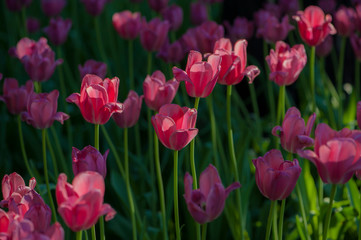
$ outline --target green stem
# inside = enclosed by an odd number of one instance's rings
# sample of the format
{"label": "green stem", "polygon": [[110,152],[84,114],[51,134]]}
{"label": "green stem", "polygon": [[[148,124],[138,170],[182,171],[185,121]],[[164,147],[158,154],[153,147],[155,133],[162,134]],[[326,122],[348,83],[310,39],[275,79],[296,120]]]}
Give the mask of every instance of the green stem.
{"label": "green stem", "polygon": [[130,212],[132,224],[132,228],[133,240],[136,240],[137,238],[137,231],[136,226],[135,215],[134,204],[132,195],[131,190],[130,180],[129,169],[129,165],[128,146],[128,129],[126,128],[124,128],[124,157],[125,165],[126,181],[126,185],[128,197],[130,208]]}
{"label": "green stem", "polygon": [[153,144],[154,146],[153,139],[153,130],[152,132],[153,127],[151,123],[151,111],[148,107],[147,111],[148,129],[148,156],[150,167],[149,165],[150,171],[150,175],[152,184],[151,185],[151,189],[152,193],[151,198],[151,203],[152,219],[155,220],[156,212],[156,191],[155,184],[153,184],[155,180],[154,154],[153,151],[154,149]]}
{"label": "green stem", "polygon": [[[323,185],[324,185],[322,180],[319,175],[318,178],[318,183],[319,189],[318,194],[319,210],[321,211],[323,203]],[[319,231],[322,231],[322,219],[319,217],[318,225]]]}
{"label": "green stem", "polygon": [[[275,106],[273,89],[272,80],[271,82],[268,78],[269,76],[269,70],[267,67],[267,63],[265,63],[266,76],[265,78],[267,82],[268,99],[270,107],[271,117],[273,123],[275,123],[276,119],[275,112]],[[268,54],[268,46],[266,41],[263,41],[263,48],[264,56],[265,58]]]}
{"label": "green stem", "polygon": [[42,89],[41,88],[41,83],[37,81],[33,81],[35,90],[36,93],[40,93]]}
{"label": "green stem", "polygon": [[99,124],[95,124],[94,127],[95,127],[94,130],[95,130],[94,133],[94,146],[99,152]]}
{"label": "green stem", "polygon": [[129,80],[130,84],[128,85],[131,87],[129,88],[134,90],[134,71],[133,56],[133,40],[129,40],[128,43],[128,56],[129,72]]}
{"label": "green stem", "polygon": [[278,104],[277,119],[277,124],[282,124],[282,118],[284,117],[285,113],[285,93],[286,95],[285,85],[281,86],[280,85],[279,94]]}
{"label": "green stem", "polygon": [[273,221],[272,226],[273,224],[272,228],[273,226],[273,234],[274,240],[278,240],[278,235],[277,220],[277,200],[275,200],[275,203],[273,215]]}
{"label": "green stem", "polygon": [[152,52],[148,52],[147,67],[147,74],[150,75],[151,75],[152,67]]}
{"label": "green stem", "polygon": [[76,240],[82,240],[82,230],[77,232],[76,233]]}
{"label": "green stem", "polygon": [[358,60],[356,60],[355,63],[355,83],[356,99],[356,104],[357,106],[357,101],[361,100],[360,99],[360,64],[361,62]]}
{"label": "green stem", "polygon": [[279,234],[279,238],[277,239],[282,240],[283,234],[283,225],[284,215],[285,207],[286,199],[283,199],[281,203],[280,215],[278,229]]}
{"label": "green stem", "polygon": [[160,163],[159,150],[159,141],[155,132],[154,133],[154,147],[155,159],[156,171],[158,183],[158,188],[159,194],[160,204],[162,215],[162,220],[163,238],[164,240],[168,239],[167,229],[166,214],[165,201],[164,194],[164,190],[162,176]]}
{"label": "green stem", "polygon": [[96,236],[95,223],[91,228],[91,230],[92,240],[96,240]]}
{"label": "green stem", "polygon": [[207,230],[207,223],[204,223],[202,226],[202,240],[206,240]]}
{"label": "green stem", "polygon": [[48,133],[46,136],[47,145],[50,153],[53,166],[54,174],[57,178],[58,174],[59,176],[58,172],[57,161],[55,155],[54,150],[50,141],[50,138]]}
{"label": "green stem", "polygon": [[18,128],[20,144],[22,154],[25,164],[26,167],[28,172],[29,172],[31,178],[35,176],[30,167],[27,156],[26,152],[25,147],[23,136],[22,128],[21,123],[21,117],[22,116],[18,115]]}
{"label": "green stem", "polygon": [[324,228],[323,231],[323,240],[327,240],[327,235],[330,222],[331,218],[331,216],[333,205],[333,201],[335,196],[336,190],[336,184],[332,184],[332,187],[331,192],[329,205],[327,211],[325,222]]}
{"label": "green stem", "polygon": [[178,152],[176,149],[174,152],[174,187],[174,209],[175,221],[176,235],[176,239],[179,240],[181,239],[180,230],[179,218],[178,199]]}
{"label": "green stem", "polygon": [[210,116],[211,128],[211,133],[212,145],[214,161],[215,166],[218,168],[219,162],[218,158],[217,145],[217,134],[216,130],[217,130],[216,124],[214,111],[213,108],[213,100],[212,93],[207,99],[207,103],[209,111]]}
{"label": "green stem", "polygon": [[[233,170],[235,175],[235,180],[239,182],[239,177],[237,163],[235,153],[233,140],[233,136],[231,120],[231,101],[232,89],[232,85],[228,85],[227,88],[227,117],[228,137],[228,143],[231,160],[233,166]],[[242,207],[240,191],[238,188],[236,191],[237,200],[239,211],[239,223],[240,229],[241,239],[243,239],[243,230]]]}
{"label": "green stem", "polygon": [[53,222],[55,222],[57,221],[56,214],[55,206],[53,200],[50,189],[49,182],[48,172],[46,154],[46,129],[42,129],[42,146],[43,158],[44,174],[46,185],[47,191],[51,209],[52,211],[52,218]]}
{"label": "green stem", "polygon": [[342,100],[343,102],[343,90],[342,86],[343,82],[343,75],[344,61],[346,42],[347,37],[342,37],[340,49],[339,61],[338,65],[337,74],[337,89],[339,97],[339,107],[338,111],[339,115],[339,125],[340,129],[342,127],[343,107]]}
{"label": "green stem", "polygon": [[[102,43],[100,31],[99,22],[99,15],[98,17],[94,17],[94,24],[96,33],[96,37],[98,48],[99,49],[102,60],[107,63],[108,62],[107,59],[104,49],[104,47]],[[108,68],[110,71],[110,66],[108,63]]]}
{"label": "green stem", "polygon": [[269,240],[270,239],[271,227],[273,219],[273,215],[275,206],[276,205],[276,201],[271,201],[271,204],[268,218],[266,230],[265,240]]}
{"label": "green stem", "polygon": [[316,112],[316,108],[315,91],[315,48],[316,50],[315,46],[313,46],[311,47],[310,60],[310,84],[312,100],[312,112]]}
{"label": "green stem", "polygon": [[104,216],[100,216],[98,221],[99,221],[100,234],[100,238],[101,240],[105,240],[105,233],[104,220]]}
{"label": "green stem", "polygon": [[296,191],[300,206],[301,213],[303,222],[304,224],[304,228],[306,229],[304,229],[308,240],[310,239],[310,236],[308,230],[308,226],[304,204],[300,189],[298,182],[296,185]]}

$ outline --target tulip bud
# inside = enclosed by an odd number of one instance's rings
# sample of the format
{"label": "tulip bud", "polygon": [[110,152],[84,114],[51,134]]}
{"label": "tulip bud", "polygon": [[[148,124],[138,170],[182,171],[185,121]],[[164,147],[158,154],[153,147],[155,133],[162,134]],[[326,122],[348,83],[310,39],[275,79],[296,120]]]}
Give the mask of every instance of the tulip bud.
{"label": "tulip bud", "polygon": [[98,150],[91,146],[87,146],[82,150],[81,151],[74,147],[72,149],[72,165],[74,176],[78,175],[80,172],[91,171],[97,172],[103,176],[105,179],[107,170],[106,165],[106,161],[109,151],[108,149],[102,156],[101,154]]}
{"label": "tulip bud", "polygon": [[208,20],[208,17],[207,8],[205,4],[200,2],[192,2],[190,8],[190,15],[191,21],[193,25],[199,25]]}
{"label": "tulip bud", "polygon": [[145,50],[149,52],[156,51],[160,50],[160,49],[166,40],[168,32],[170,26],[168,21],[162,21],[158,18],[154,18],[154,19],[147,23],[145,19],[143,19],[143,25],[142,29],[140,33],[140,39],[141,43]]}

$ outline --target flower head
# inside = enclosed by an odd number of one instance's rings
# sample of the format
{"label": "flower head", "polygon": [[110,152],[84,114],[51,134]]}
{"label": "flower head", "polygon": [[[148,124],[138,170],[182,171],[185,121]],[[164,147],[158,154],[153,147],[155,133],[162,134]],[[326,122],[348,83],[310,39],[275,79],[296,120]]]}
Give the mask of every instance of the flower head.
{"label": "flower head", "polygon": [[120,113],[116,113],[112,116],[116,124],[121,128],[129,128],[135,125],[138,121],[141,109],[143,97],[143,95],[139,96],[135,91],[131,90],[128,95],[127,99],[123,102],[123,111]]}
{"label": "flower head", "polygon": [[91,171],[97,172],[103,176],[103,178],[105,178],[107,173],[106,162],[109,151],[108,149],[102,156],[101,154],[97,149],[91,146],[87,146],[81,150],[78,149],[74,147],[72,149],[72,165],[74,176],[78,175],[80,172]]}

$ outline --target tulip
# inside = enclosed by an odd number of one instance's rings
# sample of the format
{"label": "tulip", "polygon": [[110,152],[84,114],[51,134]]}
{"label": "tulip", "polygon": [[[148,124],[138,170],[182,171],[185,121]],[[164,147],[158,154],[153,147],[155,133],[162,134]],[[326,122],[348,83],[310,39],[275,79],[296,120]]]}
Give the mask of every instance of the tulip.
{"label": "tulip", "polygon": [[157,53],[157,57],[161,58],[161,59],[167,63],[180,63],[181,59],[182,61],[185,55],[184,50],[181,41],[176,41],[171,44],[168,43],[170,42],[166,40],[159,52]]}
{"label": "tulip", "polygon": [[222,38],[215,43],[214,53],[221,56],[221,69],[219,75],[218,83],[225,85],[234,85],[239,83],[245,75],[249,78],[249,82],[252,83],[254,78],[259,75],[260,71],[257,67],[253,65],[246,67],[247,59],[247,41],[243,39],[236,42],[234,46],[234,51],[232,51],[232,42],[228,39]]}
{"label": "tulip", "polygon": [[316,116],[314,112],[309,118],[306,127],[304,121],[301,117],[301,113],[299,111],[296,107],[290,107],[286,113],[283,121],[282,126],[275,126],[272,130],[273,135],[280,138],[282,147],[287,151],[292,153],[296,153],[300,150],[313,145],[314,141],[310,136]]}
{"label": "tulip", "polygon": [[169,0],[148,0],[148,5],[149,3],[150,8],[157,12],[161,12],[161,10],[163,10],[167,5]]}
{"label": "tulip", "polygon": [[300,35],[304,42],[311,46],[317,46],[330,34],[332,35],[336,33],[336,29],[334,27],[331,23],[332,19],[331,15],[327,14],[325,15],[321,8],[314,6],[309,6],[303,11],[298,11],[296,15],[292,17],[297,21]]}
{"label": "tulip", "polygon": [[101,79],[105,78],[107,70],[107,66],[106,63],[98,61],[92,60],[94,59],[90,59],[86,61],[82,67],[79,63],[78,67],[80,74],[80,78],[83,79],[86,74],[91,74],[99,76]]}
{"label": "tulip", "polygon": [[29,220],[33,223],[34,227],[34,230],[40,232],[44,232],[50,227],[51,221],[51,210],[49,206],[45,204],[45,203],[39,194],[35,193],[33,194],[37,196],[29,202],[29,208],[24,215],[24,218]]}
{"label": "tulip", "polygon": [[358,61],[361,61],[361,37],[359,37],[355,34],[353,34],[350,36],[350,40],[353,51]]}
{"label": "tulip", "polygon": [[316,55],[320,57],[325,57],[330,54],[331,51],[333,47],[333,39],[331,35],[329,35],[322,43],[317,46],[316,47]]}
{"label": "tulip", "polygon": [[128,10],[125,10],[125,11],[114,13],[112,18],[112,22],[115,29],[119,35],[121,37],[125,39],[130,40],[134,39],[138,36],[141,29],[141,16],[139,12],[137,12],[133,13]]}
{"label": "tulip", "polygon": [[149,52],[156,51],[160,50],[167,37],[168,32],[170,25],[168,21],[162,21],[158,18],[154,18],[154,19],[147,23],[145,19],[143,19],[143,25],[142,29],[140,33],[140,40],[142,45],[145,49],[145,50]]}
{"label": "tulip", "polygon": [[278,200],[282,200],[288,197],[291,193],[295,186],[301,172],[302,171],[296,158],[292,163],[292,161],[284,161],[282,154],[279,150],[272,149],[263,156],[253,160],[252,161],[256,169],[255,178],[256,176],[256,183],[261,193],[266,197],[273,201]]}
{"label": "tulip", "polygon": [[166,147],[170,149],[178,151],[182,149],[191,142],[193,138],[197,135],[198,131],[195,127],[197,115],[196,109],[190,109],[187,107],[181,107],[175,104],[166,104],[160,108],[159,113],[152,117],[151,121],[157,135],[161,143]]}
{"label": "tulip", "polygon": [[36,46],[36,42],[34,40],[27,38],[23,38],[17,43],[16,47],[14,47],[10,48],[9,53],[12,57],[15,57],[19,59],[20,61],[24,56],[28,55],[30,56],[34,51]]}
{"label": "tulip", "polygon": [[289,85],[295,82],[306,64],[307,60],[307,57],[304,46],[301,44],[295,45],[291,49],[289,45],[279,40],[276,44],[276,50],[271,49],[270,55],[266,56],[266,60],[268,65],[270,69],[270,73],[269,78],[273,81],[280,86]]}
{"label": "tulip", "polygon": [[200,25],[204,22],[208,20],[207,5],[201,2],[192,2],[190,8],[190,15],[191,23],[194,25]]}
{"label": "tulip", "polygon": [[58,205],[58,211],[66,224],[72,231],[76,232],[88,229],[94,225],[102,215],[106,215],[105,220],[108,221],[112,219],[116,213],[109,204],[103,204],[103,200],[105,191],[105,186],[103,177],[99,173],[90,171],[82,172],[75,176],[71,184],[67,183],[67,176],[63,173],[59,175],[56,187],[56,197]]}
{"label": "tulip", "polygon": [[3,96],[0,96],[0,101],[4,101],[7,107],[9,112],[12,114],[17,115],[24,111],[26,112],[28,99],[30,95],[33,91],[33,84],[30,80],[26,82],[25,86],[20,86],[19,88],[18,82],[16,79],[12,78],[6,78],[4,82],[3,92]]}
{"label": "tulip", "polygon": [[157,112],[163,105],[170,104],[173,100],[177,92],[179,86],[179,82],[174,79],[172,79],[166,82],[164,74],[160,71],[155,71],[150,77],[148,74],[143,84],[144,99],[147,106],[151,109]]}
{"label": "tulip", "polygon": [[173,4],[174,5],[168,6],[161,11],[162,16],[164,20],[167,20],[170,24],[170,30],[178,30],[181,25],[183,21],[183,11],[181,7],[177,5]]}
{"label": "tulip", "polygon": [[231,26],[229,22],[225,20],[224,24],[226,28],[232,43],[234,43],[239,39],[246,39],[248,40],[252,38],[254,31],[254,25],[252,21],[247,20],[247,18],[241,17],[236,17],[233,22],[233,26]]}
{"label": "tulip", "polygon": [[197,29],[195,28],[190,28],[185,32],[187,33],[183,34],[180,40],[182,44],[184,49],[184,53],[189,53],[189,51],[194,50],[199,51],[198,43],[197,42],[196,33]]}
{"label": "tulip", "polygon": [[29,17],[28,19],[27,17],[26,24],[27,32],[32,33],[33,33],[37,32],[40,28],[40,23],[38,19],[37,18],[33,18]]}
{"label": "tulip", "polygon": [[38,129],[44,129],[48,128],[53,124],[54,120],[59,121],[62,125],[65,120],[67,120],[70,116],[62,112],[57,112],[57,102],[59,95],[58,90],[54,90],[49,93],[43,93],[37,94],[33,92],[29,97],[27,105],[27,111],[21,114],[22,120],[27,122],[29,124]]}
{"label": "tulip", "polygon": [[281,23],[277,18],[277,17],[271,14],[267,14],[264,19],[265,21],[258,26],[257,33],[257,37],[263,37],[265,41],[269,42],[274,43],[278,41],[285,40],[289,32],[290,31],[294,29],[294,28],[289,22],[288,16],[284,16],[281,21]]}
{"label": "tulip", "polygon": [[106,162],[109,151],[108,149],[102,156],[101,154],[98,150],[91,146],[87,146],[82,150],[81,151],[74,147],[72,149],[72,165],[74,176],[78,175],[80,172],[91,171],[97,172],[103,176],[103,178],[105,178],[107,173]]}
{"label": "tulip", "polygon": [[326,13],[334,14],[332,13],[334,13],[336,8],[337,2],[336,0],[318,0],[318,6]]}
{"label": "tulip", "polygon": [[49,17],[56,16],[60,15],[61,11],[62,11],[66,4],[66,0],[41,0],[41,7],[43,12]]}
{"label": "tulip", "polygon": [[226,188],[224,188],[218,173],[217,169],[210,163],[209,166],[201,173],[199,181],[199,189],[192,190],[192,186],[193,180],[192,176],[187,172],[184,178],[184,184],[185,192],[184,196],[187,206],[189,212],[196,222],[203,224],[210,222],[216,219],[222,212],[224,208],[225,201],[231,191],[241,187],[240,182],[235,182]]}
{"label": "tulip", "polygon": [[50,21],[49,26],[44,29],[44,31],[47,35],[52,43],[57,46],[62,44],[66,41],[68,34],[69,31],[72,25],[72,21],[69,19],[64,20],[60,17],[56,17],[58,18],[52,18]]}
{"label": "tulip", "polygon": [[361,130],[361,102],[360,100],[357,104],[357,120],[358,126]]}
{"label": "tulip", "polygon": [[78,93],[74,93],[65,100],[70,103],[75,103],[79,108],[85,120],[91,123],[96,124],[105,124],[109,120],[113,113],[121,113],[123,109],[123,105],[117,102],[119,83],[119,79],[116,77],[112,79],[107,78],[103,81],[100,77],[91,74],[87,74],[83,79],[81,86],[80,94]]}
{"label": "tulip", "polygon": [[87,12],[91,15],[95,17],[101,14],[103,10],[105,5],[107,2],[107,0],[81,0],[81,1],[84,5]]}
{"label": "tulip", "polygon": [[204,54],[207,53],[211,53],[213,50],[215,42],[221,38],[224,37],[224,29],[222,25],[218,25],[218,24],[212,21],[207,21],[198,26],[195,32],[197,40],[197,42],[200,52]]}
{"label": "tulip", "polygon": [[361,163],[360,159],[361,147],[361,132],[353,132],[349,129],[345,128],[338,132],[330,128],[327,124],[321,123],[316,127],[315,134],[315,144],[314,151],[310,150],[304,150],[298,152],[300,156],[309,160],[315,165],[321,178],[324,183],[343,184],[349,180],[357,170],[361,170]]}
{"label": "tulip", "polygon": [[140,114],[143,96],[139,96],[136,92],[131,90],[128,95],[127,99],[124,101],[123,106],[123,110],[121,113],[117,113],[113,114],[113,118],[116,124],[121,128],[129,128],[133,126],[137,123]]}
{"label": "tulip", "polygon": [[337,11],[335,14],[335,19],[334,23],[338,34],[342,36],[350,36],[356,29],[357,15],[354,9],[352,8],[348,8],[344,6],[341,6]]}
{"label": "tulip", "polygon": [[191,51],[188,56],[187,66],[185,71],[182,70],[176,67],[173,67],[173,73],[177,81],[185,81],[186,89],[189,96],[194,97],[199,97],[204,98],[210,95],[217,81],[219,75],[220,69],[221,58],[219,55],[213,54],[209,56],[207,62],[202,61],[202,54],[196,51]]}
{"label": "tulip", "polygon": [[19,11],[23,8],[29,6],[32,1],[33,0],[6,0],[5,2],[7,7],[9,10],[14,12]]}
{"label": "tulip", "polygon": [[293,15],[294,14],[299,10],[299,5],[298,0],[280,0],[279,3],[279,4],[281,8],[284,13]]}

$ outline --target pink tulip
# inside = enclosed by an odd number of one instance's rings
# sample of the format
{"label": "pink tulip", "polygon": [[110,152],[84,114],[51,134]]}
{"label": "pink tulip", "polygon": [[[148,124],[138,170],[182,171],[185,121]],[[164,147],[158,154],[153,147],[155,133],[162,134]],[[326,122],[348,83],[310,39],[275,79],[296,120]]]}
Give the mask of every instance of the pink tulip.
{"label": "pink tulip", "polygon": [[79,108],[85,120],[91,123],[96,124],[105,124],[109,120],[113,113],[121,113],[123,109],[123,105],[117,102],[119,83],[119,79],[116,77],[112,79],[106,78],[104,81],[99,77],[95,75],[87,74],[83,79],[81,86],[80,94],[78,93],[74,93],[65,100],[70,103],[75,103]]}
{"label": "pink tulip", "polygon": [[232,44],[230,40],[225,38],[222,38],[216,42],[214,48],[214,53],[221,56],[221,69],[219,75],[218,83],[225,85],[233,85],[237,84],[242,80],[244,76],[247,76],[249,80],[249,83],[252,83],[255,77],[259,75],[260,71],[257,67],[253,65],[246,67],[247,61],[247,41],[243,39],[236,42],[234,46],[234,51],[232,51]]}
{"label": "pink tulip", "polygon": [[301,113],[299,111],[296,107],[292,107],[287,110],[283,121],[282,126],[275,126],[272,130],[273,135],[280,138],[282,147],[287,151],[292,153],[296,153],[300,150],[304,149],[305,147],[309,147],[313,145],[314,141],[310,136],[316,116],[314,112],[309,118],[306,127],[304,121],[301,117]]}
{"label": "pink tulip", "polygon": [[28,19],[27,17],[26,24],[27,30],[29,33],[33,33],[37,32],[40,28],[40,23],[38,19],[36,18],[29,17]]}
{"label": "pink tulip", "polygon": [[350,40],[353,51],[357,60],[360,61],[361,61],[361,37],[359,37],[355,34],[353,34],[350,36]]}
{"label": "pink tulip", "polygon": [[321,178],[324,183],[343,184],[349,180],[357,170],[361,170],[361,163],[360,159],[361,153],[361,132],[354,132],[346,128],[345,128],[338,132],[330,128],[327,124],[321,123],[316,127],[315,134],[315,144],[314,151],[308,150],[299,151],[300,156],[309,160],[315,165]]}
{"label": "pink tulip", "polygon": [[322,43],[317,46],[316,47],[316,55],[320,57],[325,57],[330,54],[331,51],[333,47],[333,39],[331,35],[329,35]]}
{"label": "pink tulip", "polygon": [[334,23],[338,34],[342,36],[349,36],[356,30],[357,16],[356,11],[352,8],[348,8],[344,6],[341,6],[337,11],[335,14],[335,19]]}
{"label": "pink tulip", "polygon": [[107,70],[107,66],[106,63],[98,61],[96,61],[92,59],[85,61],[84,66],[78,65],[78,67],[80,74],[80,78],[82,79],[84,78],[86,74],[91,74],[99,76],[102,79],[104,79],[106,75]]}
{"label": "pink tulip", "polygon": [[14,12],[19,11],[23,8],[29,6],[32,1],[33,0],[6,0],[5,2],[7,7],[9,10]]}
{"label": "pink tulip", "polygon": [[146,21],[144,17],[142,25],[143,23],[142,29],[140,33],[140,39],[141,43],[145,50],[149,52],[161,50],[160,49],[166,40],[168,32],[170,25],[168,21],[162,21],[158,18],[153,18],[150,22],[146,23]]}
{"label": "pink tulip", "polygon": [[195,127],[197,115],[196,109],[190,109],[187,107],[181,107],[175,104],[166,104],[160,108],[159,113],[152,117],[152,124],[159,139],[162,144],[166,147],[170,149],[178,151],[182,149],[191,142],[193,138],[197,135],[198,131]]}
{"label": "pink tulip", "polygon": [[60,15],[61,11],[62,11],[66,4],[66,0],[41,0],[41,7],[43,12],[49,17],[57,16]]}
{"label": "pink tulip", "polygon": [[66,40],[70,29],[72,25],[72,20],[68,19],[63,20],[60,16],[56,18],[52,18],[50,21],[49,26],[44,29],[44,31],[47,35],[52,43],[57,46],[63,44]]}
{"label": "pink tulip", "polygon": [[107,0],[81,0],[81,1],[84,5],[87,12],[91,15],[95,17],[101,14],[103,10],[105,5],[107,2]]}
{"label": "pink tulip", "polygon": [[174,5],[168,6],[161,11],[162,16],[164,20],[167,20],[170,24],[170,30],[178,30],[181,25],[183,21],[183,11],[181,7],[177,5],[173,4]]}
{"label": "pink tulip", "polygon": [[123,110],[121,113],[117,113],[113,114],[113,118],[116,124],[121,128],[129,128],[135,125],[138,121],[141,109],[143,96],[139,96],[136,92],[131,90],[128,95],[127,99],[124,101],[123,106]]}
{"label": "pink tulip", "polygon": [[27,111],[21,114],[22,120],[26,122],[36,128],[41,129],[49,128],[53,124],[54,120],[59,121],[61,124],[70,117],[70,116],[62,112],[57,112],[57,103],[59,95],[58,90],[54,90],[49,93],[43,93],[37,94],[33,92],[30,96],[27,105]]}
{"label": "pink tulip", "polygon": [[169,0],[148,0],[148,5],[149,3],[150,8],[157,12],[161,12],[161,10],[163,10],[167,5]]}
{"label": "pink tulip", "polygon": [[358,126],[361,130],[361,102],[360,100],[357,104],[357,120]]}
{"label": "pink tulip", "polygon": [[138,36],[142,26],[140,13],[138,12],[133,13],[128,10],[125,10],[125,11],[114,13],[112,18],[112,22],[115,29],[119,35],[121,37],[125,39],[130,40],[134,39]]}
{"label": "pink tulip", "polygon": [[[44,232],[50,227],[51,221],[51,215],[52,215],[50,207],[47,205],[45,203],[41,196],[34,191],[33,193],[35,197],[29,201],[28,205],[29,207],[25,214],[24,213],[24,218],[30,220],[33,224],[35,232],[36,231],[40,232]],[[26,194],[29,195],[23,198],[26,201],[25,199],[29,199],[30,194]]]}
{"label": "pink tulip", "polygon": [[215,42],[221,38],[224,37],[224,29],[222,25],[218,25],[218,24],[212,21],[206,21],[196,28],[195,35],[196,33],[197,43],[198,47],[201,53],[205,54],[206,53],[211,53],[213,50]]}
{"label": "pink tulip", "polygon": [[309,6],[303,11],[298,11],[296,15],[292,17],[297,21],[300,35],[304,42],[311,46],[316,46],[320,44],[329,34],[335,34],[336,30],[331,23],[332,19],[331,15],[327,14],[325,15],[321,8],[314,6]]}
{"label": "pink tulip", "polygon": [[97,149],[91,146],[86,146],[83,150],[79,150],[73,146],[72,151],[72,165],[74,176],[78,175],[80,172],[91,171],[97,172],[103,176],[104,179],[106,176],[107,171],[106,162],[109,151],[108,149],[102,156],[101,154]]}
{"label": "pink tulip", "polygon": [[71,184],[67,183],[67,176],[63,173],[59,175],[56,187],[56,196],[58,207],[58,211],[66,224],[71,230],[75,232],[88,229],[95,224],[100,216],[106,215],[105,220],[108,221],[112,219],[116,213],[109,204],[103,204],[105,189],[104,179],[98,172],[85,171],[87,172],[82,172],[75,176]]}
{"label": "pink tulip", "polygon": [[210,95],[217,81],[219,75],[220,69],[221,58],[219,55],[213,54],[209,56],[207,62],[202,61],[202,54],[196,51],[191,51],[188,56],[187,66],[185,71],[182,70],[176,67],[173,67],[173,73],[177,81],[185,81],[186,89],[189,96],[194,97],[199,97],[204,98]]}
{"label": "pink tulip", "polygon": [[278,41],[276,44],[276,50],[271,49],[270,55],[266,56],[266,60],[269,67],[270,71],[269,79],[273,81],[280,86],[286,85],[290,85],[296,81],[299,75],[303,69],[307,62],[307,57],[305,49],[303,45],[301,44],[296,45],[291,48],[289,45],[282,41]]}
{"label": "pink tulip", "polygon": [[263,156],[253,160],[252,161],[256,169],[255,178],[256,176],[256,183],[261,193],[266,197],[273,201],[278,200],[282,200],[288,197],[291,193],[295,186],[301,171],[297,158],[292,161],[284,161],[282,154],[279,150],[272,149]]}
{"label": "pink tulip", "polygon": [[217,169],[210,163],[209,166],[201,173],[199,181],[199,189],[192,190],[192,186],[193,180],[192,176],[187,172],[184,178],[184,184],[185,192],[184,196],[187,206],[189,212],[196,222],[200,224],[204,224],[212,221],[216,219],[222,212],[224,208],[225,201],[231,191],[241,187],[240,182],[235,182],[226,188],[224,188],[218,173]]}
{"label": "pink tulip", "polygon": [[233,22],[233,26],[232,27],[228,21],[224,22],[224,24],[226,28],[230,38],[233,44],[234,43],[240,39],[246,39],[248,40],[252,38],[254,31],[254,25],[252,21],[247,20],[247,18],[241,17],[236,17]]}
{"label": "pink tulip", "polygon": [[168,40],[167,39],[158,53],[157,52],[157,57],[161,58],[161,59],[167,63],[180,63],[181,59],[182,61],[185,55],[184,50],[184,49],[180,40],[176,41],[171,44],[170,45]]}
{"label": "pink tulip", "polygon": [[24,56],[28,55],[29,57],[34,51],[36,47],[36,43],[34,40],[27,38],[23,38],[17,43],[16,47],[14,47],[10,48],[9,53],[12,57],[15,57],[19,59],[20,61]]}
{"label": "pink tulip", "polygon": [[285,40],[289,32],[290,31],[294,29],[294,28],[289,22],[288,16],[287,15],[283,17],[281,21],[279,21],[277,17],[271,14],[267,14],[264,18],[265,21],[261,23],[258,27],[256,35],[257,37],[261,37],[268,42],[274,43],[278,41]]}
{"label": "pink tulip", "polygon": [[208,20],[208,18],[207,7],[205,3],[199,2],[192,2],[190,6],[190,15],[191,23],[194,25],[200,25],[204,22]]}
{"label": "pink tulip", "polygon": [[19,88],[18,82],[16,79],[12,78],[6,78],[4,82],[3,91],[3,96],[0,96],[0,101],[4,101],[7,107],[9,112],[12,114],[17,115],[24,111],[26,111],[27,107],[27,102],[31,93],[33,92],[33,84],[30,80],[26,82],[25,86],[20,86]]}

